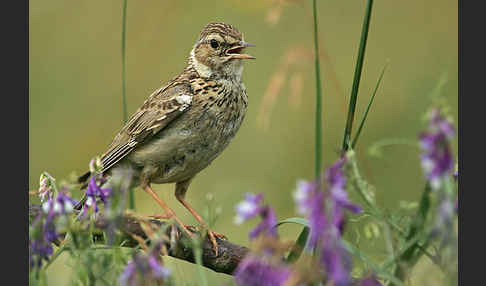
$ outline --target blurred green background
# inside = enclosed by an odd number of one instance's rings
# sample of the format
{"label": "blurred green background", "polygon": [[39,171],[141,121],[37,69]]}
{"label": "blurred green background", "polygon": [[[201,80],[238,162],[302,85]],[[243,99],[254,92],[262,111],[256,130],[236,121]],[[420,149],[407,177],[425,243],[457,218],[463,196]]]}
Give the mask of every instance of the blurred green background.
{"label": "blurred green background", "polygon": [[[203,213],[208,203],[208,194],[213,194],[212,208],[219,206],[223,212],[212,229],[227,235],[232,242],[248,245],[247,233],[257,221],[238,226],[233,224],[234,205],[242,199],[245,192],[263,192],[267,201],[274,207],[279,219],[296,216],[292,195],[297,179],[312,179],[314,171],[314,123],[315,83],[313,71],[312,13],[310,1],[127,1],[127,109],[131,115],[150,93],[183,70],[190,50],[204,25],[212,21],[221,21],[235,25],[245,36],[245,40],[258,45],[248,52],[258,58],[245,64],[244,79],[249,98],[248,114],[239,132],[228,149],[193,181],[186,199]],[[121,71],[121,51],[122,1],[91,1],[31,0],[29,30],[29,188],[37,189],[40,172],[47,171],[59,180],[75,171],[79,174],[87,169],[91,158],[104,151],[122,126]],[[446,79],[441,92],[451,108],[450,113],[457,121],[458,75],[458,32],[457,1],[445,0],[375,1],[358,101],[356,123],[360,119],[383,66],[389,59],[389,66],[357,148],[359,163],[365,178],[376,187],[378,203],[391,211],[400,206],[400,201],[417,201],[424,184],[418,158],[419,150],[412,146],[399,145],[386,147],[381,158],[371,157],[367,151],[373,143],[388,138],[403,138],[414,141],[425,126],[422,117],[432,102],[430,96],[441,78]],[[320,51],[323,88],[323,161],[325,168],[335,160],[341,145],[365,5],[365,1],[318,1]],[[174,185],[155,185],[155,189],[187,224],[195,224],[194,219],[174,200]],[[69,259],[62,257],[49,269],[51,285],[66,285],[69,281]],[[420,285],[438,281],[432,266],[425,262],[420,264],[412,278]],[[158,206],[145,193],[136,189],[137,211],[143,214],[160,213]],[[197,277],[196,267],[187,263],[168,259],[178,282],[184,277]],[[379,240],[361,240],[363,249],[373,249],[377,260],[384,252]],[[232,277],[207,270],[210,285],[229,283]],[[283,239],[295,239],[300,228],[288,225],[280,228]],[[357,223],[350,223],[349,233],[360,233],[363,227]],[[280,90],[275,90],[279,79],[283,81]],[[262,108],[265,112],[266,124],[261,116]]]}

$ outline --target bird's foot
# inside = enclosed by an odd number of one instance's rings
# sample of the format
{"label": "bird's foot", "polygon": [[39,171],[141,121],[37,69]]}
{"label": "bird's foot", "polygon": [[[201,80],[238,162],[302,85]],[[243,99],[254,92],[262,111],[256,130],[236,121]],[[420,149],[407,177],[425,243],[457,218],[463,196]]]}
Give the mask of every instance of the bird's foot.
{"label": "bird's foot", "polygon": [[216,237],[220,239],[226,239],[226,236],[223,234],[219,234],[221,233],[214,232],[208,229],[207,231],[208,237],[209,235],[209,240],[210,240],[213,247],[213,251],[215,252],[215,256],[218,256],[218,245],[216,239]]}
{"label": "bird's foot", "polygon": [[166,220],[170,219],[174,216],[173,215],[167,214],[155,214],[151,215],[148,215],[148,217],[155,219],[159,219]]}
{"label": "bird's foot", "polygon": [[157,214],[149,215],[148,217],[156,219],[165,219],[163,220],[175,219],[178,223],[184,232],[190,237],[192,237],[192,232],[188,229],[195,229],[192,226],[183,224],[173,213],[168,213],[164,214]]}

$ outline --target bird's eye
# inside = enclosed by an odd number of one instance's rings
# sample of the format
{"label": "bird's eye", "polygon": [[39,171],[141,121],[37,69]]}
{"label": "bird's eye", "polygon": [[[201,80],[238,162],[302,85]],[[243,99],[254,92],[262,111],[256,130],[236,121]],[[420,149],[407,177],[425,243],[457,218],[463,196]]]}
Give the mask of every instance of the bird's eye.
{"label": "bird's eye", "polygon": [[210,42],[211,47],[215,49],[218,48],[219,44],[218,41],[217,41],[214,39],[213,38]]}

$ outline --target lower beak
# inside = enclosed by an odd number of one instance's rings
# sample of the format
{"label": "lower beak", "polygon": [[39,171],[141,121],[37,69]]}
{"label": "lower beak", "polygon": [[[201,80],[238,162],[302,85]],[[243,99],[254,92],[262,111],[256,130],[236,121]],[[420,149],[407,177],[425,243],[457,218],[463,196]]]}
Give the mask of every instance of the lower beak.
{"label": "lower beak", "polygon": [[237,59],[256,59],[255,57],[247,54],[242,53],[243,49],[247,47],[255,47],[255,45],[247,42],[241,41],[238,46],[233,47],[228,50],[227,50],[226,54],[232,58]]}

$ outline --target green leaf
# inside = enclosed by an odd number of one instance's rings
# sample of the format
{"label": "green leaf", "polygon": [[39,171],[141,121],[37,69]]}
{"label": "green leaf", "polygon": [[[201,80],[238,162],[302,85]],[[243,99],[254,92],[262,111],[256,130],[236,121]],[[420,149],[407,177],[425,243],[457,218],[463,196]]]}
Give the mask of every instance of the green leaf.
{"label": "green leaf", "polygon": [[358,138],[361,133],[363,127],[372,104],[374,101],[375,96],[379,87],[383,77],[386,69],[388,65],[388,61],[383,68],[375,88],[364,114],[359,126],[356,134],[352,142],[352,149],[354,149],[357,143]]}
{"label": "green leaf", "polygon": [[310,227],[309,222],[307,219],[299,217],[291,217],[293,218],[288,218],[282,221],[281,221],[276,225],[277,227],[283,224],[290,223],[298,224],[306,227]]}
{"label": "green leaf", "polygon": [[344,153],[351,147],[350,140],[355,111],[357,100],[359,86],[361,75],[364,59],[365,51],[369,29],[373,0],[368,0],[367,2],[365,15],[363,23],[358,54],[357,63],[356,63],[354,76],[352,88],[349,105],[345,130],[342,147],[342,153]]}
{"label": "green leaf", "polygon": [[298,224],[304,226],[303,230],[302,230],[297,239],[295,244],[290,251],[286,259],[286,263],[291,264],[299,259],[305,247],[310,233],[310,229],[308,220],[303,218],[297,217],[293,217],[284,220],[278,223],[276,227],[287,223],[291,223]]}
{"label": "green leaf", "polygon": [[291,264],[298,260],[306,246],[307,240],[310,233],[310,228],[308,227],[304,227],[302,231],[298,237],[296,242],[294,245],[286,258],[286,263]]}

